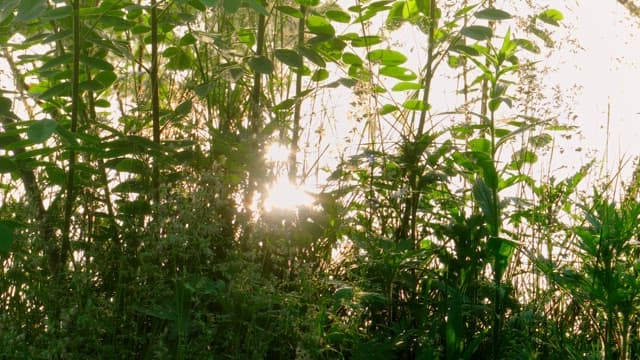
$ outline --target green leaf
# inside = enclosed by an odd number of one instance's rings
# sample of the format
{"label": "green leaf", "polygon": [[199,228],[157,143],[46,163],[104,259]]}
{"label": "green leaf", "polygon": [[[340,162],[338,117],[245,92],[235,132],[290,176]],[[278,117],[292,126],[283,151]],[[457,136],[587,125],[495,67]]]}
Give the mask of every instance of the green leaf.
{"label": "green leaf", "polygon": [[219,0],[199,0],[204,6],[209,7],[215,7],[219,4]]}
{"label": "green leaf", "polygon": [[180,104],[175,108],[174,113],[177,117],[182,117],[188,115],[189,113],[192,109],[193,104],[191,99],[188,99]]}
{"label": "green leaf", "polygon": [[497,21],[510,19],[512,16],[508,12],[498,9],[492,8],[488,8],[479,11],[474,14],[474,16],[480,19],[493,20]]}
{"label": "green leaf", "polygon": [[346,46],[345,42],[341,40],[336,38],[331,39],[323,42],[319,44],[314,47],[318,52],[324,56],[324,58],[330,61],[338,61],[342,56],[343,50]]}
{"label": "green leaf", "polygon": [[356,38],[351,39],[351,45],[354,47],[368,47],[382,43],[382,39],[380,36],[372,35],[367,35],[365,36],[360,36]]}
{"label": "green leaf", "polygon": [[412,82],[400,82],[393,86],[392,91],[401,91],[414,90],[418,90],[422,89],[422,85],[418,83]]}
{"label": "green leaf", "polygon": [[339,10],[328,10],[325,14],[327,18],[336,22],[343,23],[349,23],[351,19],[350,15],[347,13],[343,11]]}
{"label": "green leaf", "polygon": [[477,152],[482,152],[488,154],[490,154],[491,150],[491,143],[488,139],[482,138],[477,138],[469,141],[469,147],[472,151]]}
{"label": "green leaf", "polygon": [[301,68],[303,65],[303,60],[301,56],[295,51],[288,49],[276,49],[274,52],[275,57],[280,61],[285,64],[291,67],[296,68]]}
{"label": "green leaf", "polygon": [[311,77],[311,80],[317,82],[319,82],[325,80],[329,78],[329,72],[325,69],[319,69],[315,71]]}
{"label": "green leaf", "polygon": [[306,25],[310,32],[317,35],[322,35],[331,36],[331,37],[335,35],[335,30],[333,26],[323,17],[315,15],[310,15],[306,21]]}
{"label": "green leaf", "polygon": [[139,24],[131,28],[131,33],[135,35],[138,35],[145,34],[151,31],[151,27],[143,24]]}
{"label": "green leaf", "polygon": [[383,107],[379,110],[379,114],[381,115],[385,115],[393,112],[398,110],[398,107],[394,105],[390,104],[386,104],[382,106]]}
{"label": "green leaf", "polygon": [[496,235],[499,229],[495,229],[495,224],[500,224],[497,218],[498,212],[495,206],[496,202],[493,198],[493,192],[481,178],[475,181],[473,188],[473,192],[474,198],[478,204],[483,213],[485,220],[490,231],[494,235]]}
{"label": "green leaf", "polygon": [[304,57],[308,59],[312,62],[318,66],[323,68],[326,67],[326,63],[319,53],[313,49],[305,46],[299,46],[298,49],[299,53]]}
{"label": "green leaf", "polygon": [[417,76],[414,72],[409,69],[403,67],[395,66],[383,66],[379,71],[380,75],[382,75],[395,78],[399,80],[405,81],[409,81],[413,80],[417,78]]}
{"label": "green leaf", "polygon": [[287,15],[291,16],[295,18],[301,19],[305,16],[304,15],[300,10],[292,7],[290,6],[283,5],[279,6],[276,6],[275,9],[280,12]]}
{"label": "green leaf", "polygon": [[82,91],[99,91],[104,89],[106,87],[100,82],[94,79],[90,80],[84,81],[79,84],[79,89]]}
{"label": "green leaf", "polygon": [[471,25],[461,29],[460,33],[464,36],[471,38],[478,41],[488,40],[493,36],[493,32],[490,28],[485,26]]}
{"label": "green leaf", "polygon": [[111,192],[118,193],[146,193],[148,189],[148,183],[140,179],[135,178],[127,180],[120,183],[113,188]]}
{"label": "green leaf", "polygon": [[67,176],[64,170],[61,169],[56,166],[47,166],[45,169],[46,174],[50,184],[54,185],[63,186],[65,185],[67,180]]}
{"label": "green leaf", "polygon": [[[269,12],[268,11],[260,1],[256,0],[244,0],[244,1],[247,6],[255,11],[261,15],[265,16],[269,16]],[[225,0],[225,4],[226,2],[228,0]]]}
{"label": "green leaf", "polygon": [[95,57],[83,56],[80,57],[80,62],[90,68],[100,70],[106,71],[110,71],[114,69],[113,65],[103,59]]}
{"label": "green leaf", "polygon": [[187,33],[180,39],[179,44],[179,45],[184,46],[192,45],[197,43],[197,40],[195,36],[191,33]]}
{"label": "green leaf", "polygon": [[224,11],[232,14],[238,11],[241,6],[241,0],[223,0],[223,7]]}
{"label": "green leaf", "polygon": [[408,59],[405,55],[397,51],[388,49],[378,49],[370,51],[367,55],[367,59],[372,62],[381,64],[387,66],[399,65],[404,63]]}
{"label": "green leaf", "polygon": [[295,0],[295,2],[303,6],[306,6],[311,7],[316,6],[320,4],[320,0]]}
{"label": "green leaf", "polygon": [[50,21],[64,19],[62,18],[70,17],[72,13],[72,7],[68,5],[64,5],[66,6],[62,6],[48,9],[42,16],[41,19]]}
{"label": "green leaf", "polygon": [[115,164],[115,169],[120,172],[125,172],[144,175],[149,173],[149,168],[146,162],[139,159],[129,158],[123,158]]}
{"label": "green leaf", "polygon": [[98,73],[94,78],[95,81],[97,81],[103,85],[103,88],[107,88],[113,84],[117,79],[117,75],[112,71],[105,71]]}
{"label": "green leaf", "polygon": [[411,20],[416,16],[419,14],[420,10],[416,1],[417,0],[408,0],[403,3],[405,4],[404,5],[402,11],[402,15],[403,19],[410,20]]}
{"label": "green leaf", "polygon": [[55,130],[57,126],[57,121],[49,119],[37,121],[27,129],[27,134],[29,139],[34,143],[41,143],[49,139]]}
{"label": "green leaf", "polygon": [[352,53],[346,52],[342,55],[342,59],[345,64],[352,65],[361,66],[363,63],[362,59],[357,55],[356,55]]}
{"label": "green leaf", "polygon": [[47,0],[20,0],[17,9],[17,14],[13,21],[20,22],[28,22],[32,20],[40,17],[46,12],[47,8]]}
{"label": "green leaf", "polygon": [[538,15],[538,18],[544,22],[551,25],[557,26],[561,25],[558,23],[564,19],[562,12],[556,9],[549,9],[544,11]]}
{"label": "green leaf", "polygon": [[431,107],[429,106],[425,106],[424,102],[422,100],[414,99],[408,99],[410,100],[406,100],[403,104],[403,108],[410,110],[421,111],[426,110]]}
{"label": "green leaf", "polygon": [[256,41],[254,33],[254,31],[250,29],[241,29],[237,31],[237,36],[240,42],[244,44],[249,47],[250,47],[254,46]]}
{"label": "green leaf", "polygon": [[14,233],[13,229],[8,226],[4,224],[0,223],[0,253],[5,255],[9,253],[10,248],[14,240]]}
{"label": "green leaf", "polygon": [[38,70],[42,73],[56,68],[61,65],[65,65],[70,64],[73,58],[72,54],[67,53],[59,56],[57,56],[45,62]]}
{"label": "green leaf", "polygon": [[536,44],[529,40],[525,39],[514,39],[513,41],[520,47],[530,52],[535,54],[539,54],[541,50],[540,49]]}
{"label": "green leaf", "polygon": [[269,59],[264,56],[256,56],[248,60],[248,64],[250,68],[254,71],[258,73],[267,74],[267,75],[272,74],[274,70],[274,66],[270,59]]}
{"label": "green leaf", "polygon": [[17,170],[18,168],[14,161],[10,158],[6,156],[0,156],[0,174],[5,173],[9,173]]}

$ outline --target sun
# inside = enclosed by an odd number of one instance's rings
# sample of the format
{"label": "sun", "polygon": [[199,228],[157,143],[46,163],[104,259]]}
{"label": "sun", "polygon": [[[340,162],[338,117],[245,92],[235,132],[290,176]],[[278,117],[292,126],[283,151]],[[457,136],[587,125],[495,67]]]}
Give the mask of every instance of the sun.
{"label": "sun", "polygon": [[314,200],[313,196],[309,192],[304,190],[304,186],[297,186],[289,182],[286,176],[281,176],[269,187],[264,204],[265,210],[270,211],[276,209],[296,209],[303,206],[309,206],[313,204]]}
{"label": "sun", "polygon": [[265,153],[265,159],[268,163],[272,163],[277,172],[277,176],[274,182],[268,186],[266,195],[263,206],[266,211],[271,211],[275,209],[280,209],[284,210],[288,209],[292,210],[304,206],[309,206],[313,204],[314,198],[310,193],[307,184],[296,185],[289,180],[286,165],[288,161],[290,153],[290,149],[286,146],[280,143],[274,142],[267,147]]}

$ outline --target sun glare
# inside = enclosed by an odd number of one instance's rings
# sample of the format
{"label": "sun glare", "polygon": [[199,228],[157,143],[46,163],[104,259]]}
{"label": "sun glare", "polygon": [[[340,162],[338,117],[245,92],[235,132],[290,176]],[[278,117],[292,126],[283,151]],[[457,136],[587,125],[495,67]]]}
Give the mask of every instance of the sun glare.
{"label": "sun glare", "polygon": [[278,143],[271,143],[268,147],[265,153],[265,160],[278,163],[285,163],[288,161],[289,153],[290,152],[289,148],[282,144]]}
{"label": "sun glare", "polygon": [[274,142],[267,147],[265,154],[265,160],[275,166],[276,172],[278,176],[274,183],[269,186],[266,198],[264,202],[264,208],[267,212],[276,209],[294,209],[303,206],[312,204],[314,200],[312,196],[305,190],[306,186],[304,184],[297,186],[289,181],[286,165],[288,161],[290,153],[290,149],[286,146],[280,143]]}
{"label": "sun glare", "polygon": [[301,187],[295,185],[290,183],[285,176],[280,178],[273,184],[269,187],[268,194],[264,204],[266,210],[270,211],[274,209],[294,209],[301,206],[313,204],[314,199],[310,194]]}

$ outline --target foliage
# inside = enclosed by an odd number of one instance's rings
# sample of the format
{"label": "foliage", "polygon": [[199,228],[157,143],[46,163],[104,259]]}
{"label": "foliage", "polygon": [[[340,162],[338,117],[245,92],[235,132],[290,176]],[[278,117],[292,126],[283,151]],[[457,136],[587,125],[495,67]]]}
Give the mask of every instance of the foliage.
{"label": "foliage", "polygon": [[[553,48],[551,28],[563,21],[563,14],[554,8],[520,19],[489,1],[474,5],[418,0],[330,3],[308,0],[283,1],[185,0],[166,2],[9,0],[0,3],[1,56],[14,85],[0,94],[0,260],[0,358],[236,358],[240,359],[347,358],[385,359],[636,358],[640,347],[637,320],[639,295],[637,238],[638,225],[637,178],[621,202],[607,197],[606,187],[574,201],[589,166],[562,181],[535,178],[532,170],[545,152],[553,151],[553,132],[573,129],[522,105],[530,101],[541,43]],[[323,170],[323,133],[344,119],[325,117],[315,124],[317,98],[347,90],[360,139],[350,139],[355,146],[340,153],[340,163],[332,170],[314,205],[268,210],[264,205],[270,183],[284,173],[294,185]],[[404,31],[424,39],[423,59],[416,65],[414,52],[395,45],[391,37]],[[454,93],[455,107],[439,104],[433,90],[455,76],[463,80]],[[290,149],[286,161],[265,160],[265,148],[276,140]],[[301,157],[313,146],[304,143],[316,132],[318,159]]]}

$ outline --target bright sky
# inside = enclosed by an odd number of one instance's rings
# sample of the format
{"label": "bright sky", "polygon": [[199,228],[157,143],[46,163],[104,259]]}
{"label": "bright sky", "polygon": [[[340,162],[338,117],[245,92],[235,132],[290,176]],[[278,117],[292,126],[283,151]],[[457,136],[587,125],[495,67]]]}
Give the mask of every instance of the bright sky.
{"label": "bright sky", "polygon": [[586,149],[597,149],[602,157],[607,143],[607,114],[610,109],[608,160],[609,169],[615,169],[621,157],[628,158],[640,155],[640,105],[637,88],[640,83],[640,20],[630,17],[627,10],[615,0],[606,1],[548,1],[554,6],[563,12],[565,16],[564,31],[569,32],[584,49],[576,53],[564,51],[557,52],[551,62],[557,64],[558,70],[547,79],[551,82],[561,84],[565,91],[570,91],[571,84],[579,85],[582,90],[576,93],[575,113],[583,134],[581,146]]}

